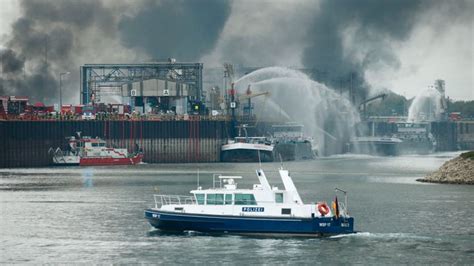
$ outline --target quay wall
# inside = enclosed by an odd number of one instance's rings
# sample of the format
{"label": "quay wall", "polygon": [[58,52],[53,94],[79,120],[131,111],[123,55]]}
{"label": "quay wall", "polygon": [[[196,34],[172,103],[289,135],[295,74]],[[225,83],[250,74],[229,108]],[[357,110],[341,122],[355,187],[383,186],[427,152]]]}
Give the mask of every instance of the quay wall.
{"label": "quay wall", "polygon": [[75,135],[78,131],[83,136],[98,137],[107,141],[107,146],[112,146],[120,148],[125,148],[134,153],[137,145],[144,151],[144,162],[151,163],[178,163],[201,162],[220,162],[220,147],[226,136],[226,121],[207,121],[199,120],[177,121],[114,120],[90,120],[88,121],[0,121],[0,168],[21,167],[38,167],[51,165],[52,159],[48,151],[51,147],[64,149],[67,144],[66,137]]}
{"label": "quay wall", "polygon": [[458,148],[461,150],[474,150],[474,121],[466,121],[462,122],[458,122],[456,125],[457,137]]}
{"label": "quay wall", "polygon": [[468,150],[474,150],[474,121],[468,120],[462,120],[460,121],[449,121],[431,122],[430,126],[432,134],[436,140],[437,144],[437,151],[445,151]]}

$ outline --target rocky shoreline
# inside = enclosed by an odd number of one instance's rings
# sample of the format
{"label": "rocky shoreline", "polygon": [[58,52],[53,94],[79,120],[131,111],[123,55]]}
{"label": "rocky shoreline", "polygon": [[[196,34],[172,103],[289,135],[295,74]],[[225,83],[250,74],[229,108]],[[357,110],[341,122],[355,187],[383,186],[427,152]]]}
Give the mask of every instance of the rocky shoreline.
{"label": "rocky shoreline", "polygon": [[417,179],[417,181],[422,182],[436,183],[453,184],[467,184],[474,185],[474,150],[469,152],[463,153],[459,156],[446,162],[436,171],[426,176],[425,178]]}

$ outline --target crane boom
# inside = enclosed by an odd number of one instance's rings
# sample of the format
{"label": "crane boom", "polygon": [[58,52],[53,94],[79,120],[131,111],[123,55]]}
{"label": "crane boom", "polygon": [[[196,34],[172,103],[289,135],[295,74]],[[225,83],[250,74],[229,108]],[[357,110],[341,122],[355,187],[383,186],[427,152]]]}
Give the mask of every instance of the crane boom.
{"label": "crane boom", "polygon": [[385,93],[381,93],[383,94],[380,94],[365,100],[359,104],[359,108],[366,105],[366,104],[375,100],[379,98],[382,98],[382,100],[388,95]]}
{"label": "crane boom", "polygon": [[382,98],[383,101],[387,95],[386,93],[382,93],[382,94],[377,95],[373,97],[369,98],[365,100],[359,104],[359,110],[363,109],[362,110],[364,120],[366,117],[366,112],[367,104],[377,99]]}
{"label": "crane boom", "polygon": [[270,95],[270,92],[266,91],[268,92],[263,92],[247,95],[242,95],[238,96],[238,98],[241,102],[242,101],[246,99],[249,99],[260,96],[265,95]]}

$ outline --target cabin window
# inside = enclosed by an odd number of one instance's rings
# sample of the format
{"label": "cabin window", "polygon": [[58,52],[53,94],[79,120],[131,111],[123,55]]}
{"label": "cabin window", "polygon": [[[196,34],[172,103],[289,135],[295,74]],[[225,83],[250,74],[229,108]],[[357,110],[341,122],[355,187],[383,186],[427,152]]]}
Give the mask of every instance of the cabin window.
{"label": "cabin window", "polygon": [[206,194],[206,204],[209,205],[215,205],[215,195],[217,194]]}
{"label": "cabin window", "polygon": [[283,203],[283,193],[275,193],[275,202],[278,203]]}
{"label": "cabin window", "polygon": [[105,143],[99,143],[100,148],[101,147],[105,147]]}
{"label": "cabin window", "polygon": [[197,204],[202,205],[203,205],[205,201],[205,197],[204,194],[195,194],[196,199],[197,203]]}
{"label": "cabin window", "polygon": [[91,146],[94,147],[98,147],[98,143],[91,143]]}
{"label": "cabin window", "polygon": [[257,205],[255,198],[253,194],[235,194],[235,205]]}
{"label": "cabin window", "polygon": [[226,194],[225,197],[225,205],[232,205],[232,194]]}
{"label": "cabin window", "polygon": [[215,194],[215,204],[218,205],[223,205],[224,203],[224,194]]}
{"label": "cabin window", "polygon": [[207,194],[206,199],[207,201],[207,205],[223,205],[224,203],[224,194]]}
{"label": "cabin window", "polygon": [[291,215],[291,209],[289,208],[282,208],[281,210],[281,214],[286,215]]}

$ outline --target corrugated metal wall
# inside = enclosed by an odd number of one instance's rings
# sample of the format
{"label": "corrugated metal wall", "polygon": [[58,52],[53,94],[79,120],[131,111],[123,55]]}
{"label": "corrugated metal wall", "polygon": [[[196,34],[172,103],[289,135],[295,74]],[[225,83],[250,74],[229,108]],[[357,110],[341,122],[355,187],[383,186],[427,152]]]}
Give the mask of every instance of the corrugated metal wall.
{"label": "corrugated metal wall", "polygon": [[144,161],[150,163],[213,162],[220,161],[220,147],[225,137],[225,121],[172,121],[106,120],[104,121],[0,121],[0,168],[15,167],[30,167],[51,165],[51,157],[48,153],[49,148],[64,147],[67,143],[65,138],[73,135],[78,131],[82,132],[82,136],[99,137],[105,139],[109,146],[124,147],[133,152],[137,143],[145,153]]}

